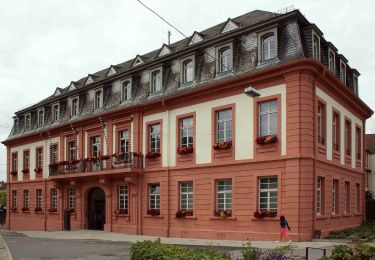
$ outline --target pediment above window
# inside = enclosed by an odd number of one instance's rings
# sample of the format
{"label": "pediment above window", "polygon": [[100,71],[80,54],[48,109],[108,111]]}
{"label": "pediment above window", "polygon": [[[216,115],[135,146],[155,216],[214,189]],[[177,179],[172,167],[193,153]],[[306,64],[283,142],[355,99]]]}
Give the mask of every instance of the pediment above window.
{"label": "pediment above window", "polygon": [[135,66],[143,64],[144,62],[140,55],[137,55],[134,61],[132,66]]}
{"label": "pediment above window", "polygon": [[116,68],[116,67],[111,65],[111,66],[108,71],[107,74],[107,76],[110,76],[116,74],[118,72]]}
{"label": "pediment above window", "polygon": [[221,31],[221,33],[225,33],[239,28],[239,25],[229,18],[223,27]]}
{"label": "pediment above window", "polygon": [[54,91],[54,96],[57,96],[61,94],[61,89],[60,88],[56,88],[55,93]]}
{"label": "pediment above window", "polygon": [[188,43],[188,45],[190,45],[203,41],[203,36],[199,33],[195,31],[191,37]]}
{"label": "pediment above window", "polygon": [[72,81],[69,86],[68,91],[71,91],[76,89],[76,85],[75,82]]}
{"label": "pediment above window", "polygon": [[171,53],[172,52],[170,48],[165,44],[164,43],[158,55],[158,57],[160,57]]}
{"label": "pediment above window", "polygon": [[92,75],[88,75],[87,79],[86,80],[85,85],[87,85],[93,83],[94,83],[94,79],[93,79]]}

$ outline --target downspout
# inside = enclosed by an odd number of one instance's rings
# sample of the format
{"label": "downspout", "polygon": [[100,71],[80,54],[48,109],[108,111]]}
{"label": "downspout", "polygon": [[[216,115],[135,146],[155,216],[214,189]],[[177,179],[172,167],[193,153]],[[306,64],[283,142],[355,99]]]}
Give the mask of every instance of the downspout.
{"label": "downspout", "polygon": [[[138,227],[137,232],[138,236],[143,234],[143,217],[142,213],[143,207],[143,195],[142,182],[139,176],[138,178],[137,178],[138,192],[138,204],[139,206],[138,211],[138,215],[137,222],[138,220],[137,227]],[[142,148],[143,146],[143,136],[142,134],[144,130],[143,127],[143,111],[138,110],[138,126],[137,135],[133,136],[137,136],[138,140],[137,145],[137,150],[143,152]],[[142,167],[144,170],[144,158],[142,158]]]}
{"label": "downspout", "polygon": [[312,233],[314,236],[316,225],[317,217],[316,210],[317,200],[316,195],[317,175],[316,171],[317,153],[317,120],[316,116],[317,112],[316,101],[317,103],[316,90],[316,83],[324,77],[326,72],[326,68],[323,64],[323,70],[321,74],[318,78],[313,81],[313,96],[314,94],[313,103],[314,101],[313,108],[313,112],[314,110],[313,117],[313,138],[314,136],[313,145],[314,152],[313,169],[313,205],[312,216],[313,218]]}
{"label": "downspout", "polygon": [[46,197],[47,193],[47,181],[48,180],[44,179],[44,231],[47,231],[47,195]]}
{"label": "downspout", "polygon": [[170,163],[169,158],[169,153],[170,149],[169,144],[170,122],[170,117],[169,119],[170,114],[164,99],[162,101],[163,108],[166,109],[167,117],[167,134],[163,136],[167,137],[166,138],[166,142],[167,168],[166,167],[167,175],[167,206],[166,204],[167,212],[167,237],[171,236],[170,235],[170,174],[169,167]]}
{"label": "downspout", "polygon": [[367,217],[366,216],[366,183],[368,183],[368,181],[366,181],[367,175],[366,168],[365,155],[366,157],[365,140],[365,134],[366,120],[363,120],[362,135],[361,142],[362,140],[361,148],[362,146],[361,169],[362,167],[363,179],[362,185],[364,192],[365,190],[364,198],[365,198],[363,203],[362,204],[362,219],[363,223],[365,221]]}
{"label": "downspout", "polygon": [[11,202],[11,198],[12,194],[11,193],[11,186],[10,177],[11,179],[10,172],[10,149],[8,145],[7,147],[7,201],[6,220],[8,224],[6,225],[9,230],[10,230],[10,218]]}

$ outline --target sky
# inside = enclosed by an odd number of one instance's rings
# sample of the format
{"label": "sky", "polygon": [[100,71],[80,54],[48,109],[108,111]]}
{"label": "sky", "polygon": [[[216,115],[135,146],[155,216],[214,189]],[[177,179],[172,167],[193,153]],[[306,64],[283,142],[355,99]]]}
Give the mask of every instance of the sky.
{"label": "sky", "polygon": [[[5,140],[11,129],[13,113],[53,94],[57,87],[67,87],[70,82],[81,78],[97,71],[133,58],[138,54],[143,54],[161,47],[163,43],[167,43],[167,31],[172,30],[171,42],[183,39],[181,35],[166,24],[135,0],[0,0],[0,140]],[[204,0],[187,0],[183,1],[169,0],[141,0],[160,14],[186,35],[190,36],[195,31],[200,31],[217,24],[256,9],[268,11],[277,11],[292,5],[303,13],[309,21],[316,24],[324,34],[325,39],[332,42],[349,61],[350,66],[356,68],[361,74],[359,81],[359,95],[373,110],[375,107],[375,30],[373,26],[375,22],[375,0],[313,0],[300,0],[295,2],[287,0]],[[6,180],[6,148],[0,144],[0,180]],[[366,122],[366,133],[375,133],[375,116]]]}

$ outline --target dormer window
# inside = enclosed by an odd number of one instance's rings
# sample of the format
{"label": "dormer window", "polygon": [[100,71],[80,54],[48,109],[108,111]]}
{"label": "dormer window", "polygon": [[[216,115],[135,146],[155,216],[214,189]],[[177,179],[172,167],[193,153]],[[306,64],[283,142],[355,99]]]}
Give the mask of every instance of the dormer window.
{"label": "dormer window", "polygon": [[183,62],[183,69],[182,82],[185,83],[192,82],[194,79],[194,67],[193,60],[191,59],[189,59]]}
{"label": "dormer window", "polygon": [[73,98],[72,97],[71,103],[72,101],[71,106],[71,116],[73,117],[78,115],[79,111],[79,98],[77,97]]}
{"label": "dormer window", "polygon": [[31,116],[32,115],[28,114],[26,115],[25,116],[25,130],[30,130],[31,126]]}
{"label": "dormer window", "polygon": [[129,101],[131,98],[131,85],[129,81],[127,81],[123,83],[122,88],[122,96],[121,101],[124,102]]}
{"label": "dormer window", "polygon": [[161,71],[159,70],[155,70],[157,71],[153,71],[151,75],[151,93],[157,92],[161,90]]}
{"label": "dormer window", "polygon": [[335,73],[335,53],[331,50],[329,50],[329,55],[328,60],[329,58],[328,62],[329,70],[333,73]]}
{"label": "dormer window", "polygon": [[358,77],[359,76],[355,75],[353,77],[353,90],[356,95],[358,95]]}
{"label": "dormer window", "polygon": [[18,132],[18,126],[19,122],[17,117],[15,117],[14,120],[14,131],[17,132]]}
{"label": "dormer window", "polygon": [[53,104],[52,111],[52,121],[55,122],[59,120],[59,104],[55,104],[54,106]]}
{"label": "dormer window", "polygon": [[320,41],[319,37],[315,34],[313,32],[313,59],[318,60],[320,60]]}
{"label": "dormer window", "polygon": [[95,110],[98,109],[102,108],[102,103],[103,105],[102,100],[103,102],[102,97],[102,90],[96,90],[94,94],[94,108]]}
{"label": "dormer window", "polygon": [[38,111],[38,126],[43,126],[44,124],[44,109],[42,109]]}
{"label": "dormer window", "polygon": [[275,58],[276,56],[276,39],[274,35],[275,34],[266,34],[262,39],[262,59],[263,61]]}
{"label": "dormer window", "polygon": [[340,64],[340,79],[345,85],[346,83],[346,67],[345,63],[341,61]]}
{"label": "dormer window", "polygon": [[218,58],[219,64],[218,69],[219,73],[230,71],[231,71],[233,67],[232,56],[232,50],[231,46],[226,46],[220,49],[219,49],[218,53],[219,59]]}

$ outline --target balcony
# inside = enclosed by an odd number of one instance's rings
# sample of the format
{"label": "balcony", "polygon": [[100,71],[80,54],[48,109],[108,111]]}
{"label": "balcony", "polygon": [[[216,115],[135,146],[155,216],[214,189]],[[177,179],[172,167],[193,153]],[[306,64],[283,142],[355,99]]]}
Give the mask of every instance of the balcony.
{"label": "balcony", "polygon": [[49,176],[54,176],[69,175],[86,173],[103,172],[101,173],[112,171],[119,169],[143,169],[143,155],[139,153],[132,152],[130,153],[123,153],[112,157],[112,161],[109,156],[104,155],[99,158],[88,158],[80,160],[69,161],[65,161],[49,165]]}

